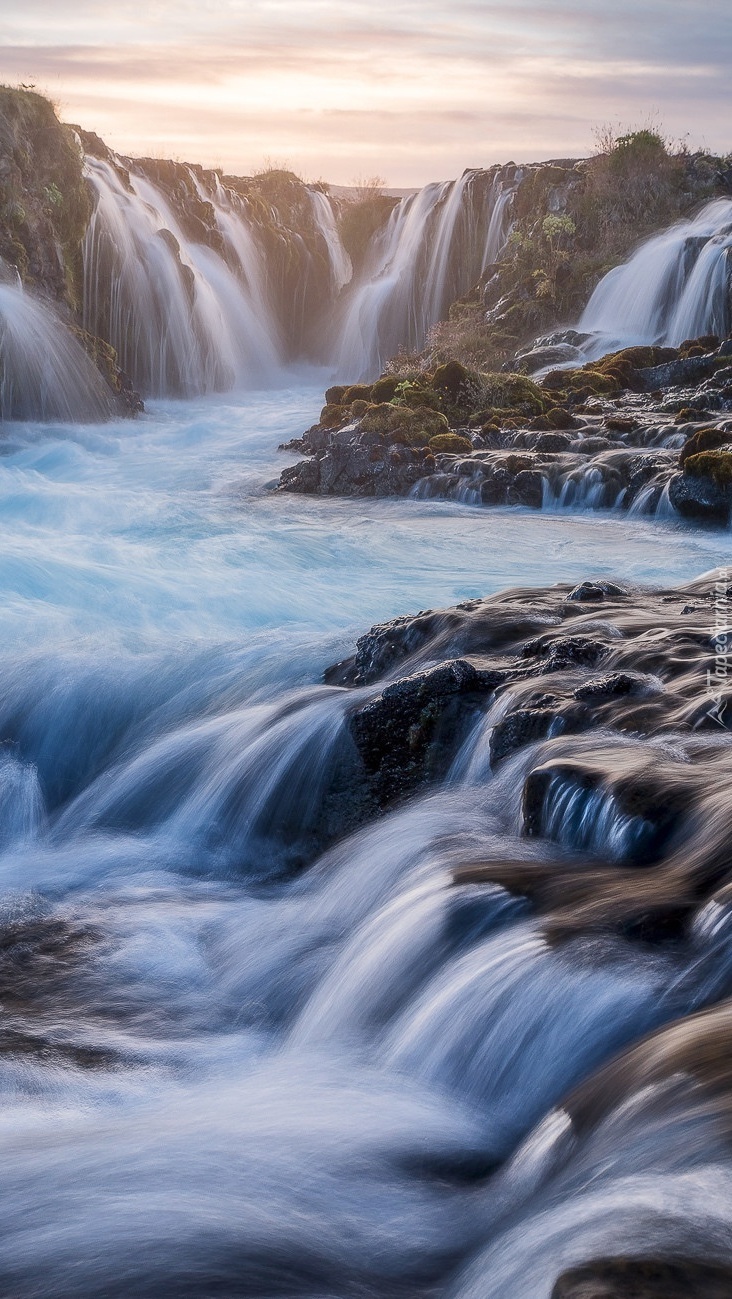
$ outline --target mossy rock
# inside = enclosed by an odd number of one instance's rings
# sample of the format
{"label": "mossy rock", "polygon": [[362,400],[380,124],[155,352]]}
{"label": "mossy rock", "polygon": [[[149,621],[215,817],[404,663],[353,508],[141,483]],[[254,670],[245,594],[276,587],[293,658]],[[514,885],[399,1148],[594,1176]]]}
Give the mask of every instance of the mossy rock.
{"label": "mossy rock", "polygon": [[319,421],[320,425],[325,428],[332,429],[336,429],[346,422],[348,416],[348,412],[342,405],[333,403],[327,403],[321,411]]}
{"label": "mossy rock", "polygon": [[688,339],[683,341],[678,348],[678,355],[684,359],[707,354],[719,347],[721,341],[719,337],[715,335],[707,335],[694,339]]}
{"label": "mossy rock", "polygon": [[567,411],[558,406],[556,406],[547,411],[546,418],[552,430],[565,430],[575,428],[575,421],[572,415]]}
{"label": "mossy rock", "polygon": [[358,400],[370,401],[372,398],[372,387],[369,385],[358,384],[350,386],[346,389],[342,396],[342,404],[349,405]]}
{"label": "mossy rock", "polygon": [[543,378],[541,382],[541,387],[544,391],[544,395],[546,400],[546,394],[551,394],[555,396],[557,392],[565,390],[570,380],[570,376],[581,372],[578,371],[554,370],[547,373]]}
{"label": "mossy rock", "polygon": [[678,350],[674,348],[639,345],[626,348],[614,353],[609,354],[602,358],[599,362],[593,363],[593,368],[602,370],[616,362],[624,363],[636,370],[655,367],[677,359]]}
{"label": "mossy rock", "polygon": [[726,433],[715,427],[705,427],[699,429],[688,438],[681,450],[679,457],[679,467],[683,469],[688,461],[702,453],[716,450],[732,442],[732,434]]}
{"label": "mossy rock", "polygon": [[345,392],[347,391],[347,385],[336,385],[327,389],[325,393],[325,400],[328,405],[342,405]]}
{"label": "mossy rock", "polygon": [[357,419],[362,417],[370,407],[369,401],[365,399],[357,399],[350,404],[350,413],[352,418]]}
{"label": "mossy rock", "polygon": [[510,409],[530,417],[544,414],[548,407],[547,396],[528,376],[514,373],[487,373],[480,376],[483,403],[494,408]]}
{"label": "mossy rock", "polygon": [[427,407],[436,410],[441,410],[444,404],[444,396],[432,388],[430,376],[420,372],[414,372],[400,378],[397,382],[392,397],[387,399],[395,406],[415,409]]}
{"label": "mossy rock", "polygon": [[370,406],[363,415],[360,427],[363,432],[373,432],[382,434],[388,441],[393,442],[397,434],[409,445],[418,446],[427,444],[432,436],[449,431],[449,425],[444,415],[428,407],[419,407],[397,406],[390,403],[378,403]]}
{"label": "mossy rock", "polygon": [[689,457],[684,464],[684,474],[693,477],[708,477],[720,487],[727,487],[732,486],[732,451],[714,451],[710,450],[698,453]]}
{"label": "mossy rock", "polygon": [[470,454],[473,449],[470,440],[457,434],[448,432],[431,437],[428,444],[430,451],[437,453]]}
{"label": "mossy rock", "polygon": [[565,372],[565,381],[568,381],[570,387],[585,398],[589,395],[617,395],[621,386],[616,379],[596,368],[584,368],[576,371]]}
{"label": "mossy rock", "polygon": [[376,403],[390,402],[394,397],[399,381],[396,377],[387,375],[380,378],[372,385],[371,394],[371,400]]}
{"label": "mossy rock", "polygon": [[436,392],[444,394],[454,405],[461,405],[466,398],[470,399],[478,390],[480,385],[480,377],[476,372],[469,369],[457,360],[451,360],[436,369],[432,377],[431,385]]}

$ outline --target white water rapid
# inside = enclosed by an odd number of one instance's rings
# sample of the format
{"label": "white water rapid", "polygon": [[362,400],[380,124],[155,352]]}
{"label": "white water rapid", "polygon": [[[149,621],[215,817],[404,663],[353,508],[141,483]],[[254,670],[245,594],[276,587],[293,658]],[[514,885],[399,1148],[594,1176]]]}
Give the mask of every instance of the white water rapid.
{"label": "white water rapid", "polygon": [[[556,1275],[572,1262],[644,1248],[729,1255],[732,1166],[706,1108],[651,1089],[614,1104],[592,1128],[572,1136],[561,1098],[620,1047],[721,995],[729,982],[729,925],[700,929],[695,948],[637,952],[620,935],[549,945],[522,901],[496,886],[452,885],[454,866],[486,857],[564,860],[569,848],[552,821],[553,844],[519,837],[522,779],[535,745],[493,774],[477,761],[475,733],[449,784],[340,835],[329,792],[350,766],[347,712],[379,687],[350,691],[321,684],[322,674],[373,621],[519,584],[532,586],[622,573],[626,581],[682,582],[720,562],[718,535],[639,519],[468,507],[431,501],[313,499],[267,491],[285,458],[274,450],[317,416],[323,375],[310,388],[250,393],[245,399],[156,404],[136,422],[5,426],[0,471],[4,542],[0,559],[0,1094],[0,1293],[14,1299],[214,1299],[310,1296],[315,1299],[549,1299]],[[620,857],[628,837],[612,808],[602,820]],[[570,817],[584,849],[595,843],[575,798]],[[161,251],[161,283],[173,273]],[[143,221],[143,194],[129,197]]]}

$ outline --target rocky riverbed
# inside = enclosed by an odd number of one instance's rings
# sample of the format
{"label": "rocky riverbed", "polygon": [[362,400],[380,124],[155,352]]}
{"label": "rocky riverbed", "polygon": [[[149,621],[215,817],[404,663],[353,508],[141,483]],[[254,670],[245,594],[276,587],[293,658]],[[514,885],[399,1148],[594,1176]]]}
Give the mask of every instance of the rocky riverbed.
{"label": "rocky riverbed", "polygon": [[306,458],[282,472],[279,485],[284,491],[330,495],[375,496],[408,495],[456,500],[477,505],[572,506],[625,509],[651,514],[660,508],[699,521],[727,524],[732,504],[732,340],[706,336],[675,348],[631,347],[581,367],[547,370],[534,380],[525,373],[480,374],[452,361],[429,372],[382,376],[375,384],[329,388],[319,422],[285,449],[304,451]]}
{"label": "rocky riverbed", "polygon": [[[604,581],[540,590],[517,590],[439,611],[429,610],[377,626],[359,640],[354,657],[328,670],[325,682],[353,687],[380,686],[350,712],[349,727],[359,758],[359,779],[371,809],[391,807],[421,788],[466,775],[472,764],[477,780],[513,761],[523,786],[522,829],[525,835],[553,840],[599,858],[595,865],[579,862],[568,869],[497,861],[467,868],[471,879],[498,882],[529,894],[559,928],[621,927],[653,940],[682,929],[702,901],[728,882],[727,817],[732,691],[725,674],[714,675],[719,651],[714,632],[715,609],[732,594],[723,577],[672,590],[631,589]],[[528,766],[517,755],[529,752]]]}

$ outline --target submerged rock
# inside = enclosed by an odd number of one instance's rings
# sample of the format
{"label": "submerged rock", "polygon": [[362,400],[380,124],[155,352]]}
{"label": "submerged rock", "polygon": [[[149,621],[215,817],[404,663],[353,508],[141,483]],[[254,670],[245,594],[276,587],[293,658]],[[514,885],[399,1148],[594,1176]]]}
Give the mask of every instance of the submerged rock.
{"label": "submerged rock", "polygon": [[698,1259],[622,1258],[615,1257],[591,1262],[563,1273],[556,1282],[550,1299],[729,1299],[732,1294],[732,1268]]}

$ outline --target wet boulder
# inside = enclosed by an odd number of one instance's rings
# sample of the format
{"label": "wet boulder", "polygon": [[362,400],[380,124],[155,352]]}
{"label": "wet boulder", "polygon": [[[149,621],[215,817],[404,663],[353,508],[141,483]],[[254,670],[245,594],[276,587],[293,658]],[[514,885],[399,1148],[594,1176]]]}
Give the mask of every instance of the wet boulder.
{"label": "wet boulder", "polygon": [[605,643],[587,636],[577,635],[547,640],[543,638],[528,642],[523,649],[523,657],[540,659],[538,670],[542,675],[576,668],[594,668],[606,658],[611,648]]}
{"label": "wet boulder", "polygon": [[732,507],[732,486],[728,483],[717,481],[711,472],[698,472],[705,468],[704,457],[715,453],[705,452],[690,457],[685,464],[684,472],[675,474],[669,484],[669,499],[679,514],[692,520],[727,525]]}
{"label": "wet boulder", "polygon": [[479,670],[466,659],[454,659],[426,671],[394,682],[380,694],[351,715],[349,728],[368,777],[373,795],[381,808],[394,803],[424,783],[444,776],[478,703],[486,698],[504,678],[504,673]]}
{"label": "wet boulder", "polygon": [[561,725],[558,713],[551,708],[516,708],[494,726],[491,737],[491,764],[497,763],[526,744],[532,744],[555,733]]}
{"label": "wet boulder", "polygon": [[653,392],[669,388],[689,386],[700,383],[714,373],[717,363],[716,358],[712,353],[694,356],[680,357],[652,367],[637,370],[638,379],[644,391]]}
{"label": "wet boulder", "polygon": [[508,487],[507,500],[509,504],[528,506],[537,509],[541,508],[543,496],[543,475],[535,470],[520,470]]}
{"label": "wet boulder", "polygon": [[624,589],[613,583],[607,581],[601,582],[593,582],[585,581],[574,588],[565,599],[569,601],[586,602],[593,602],[602,601],[609,597],[614,598],[623,597],[628,594]]}

